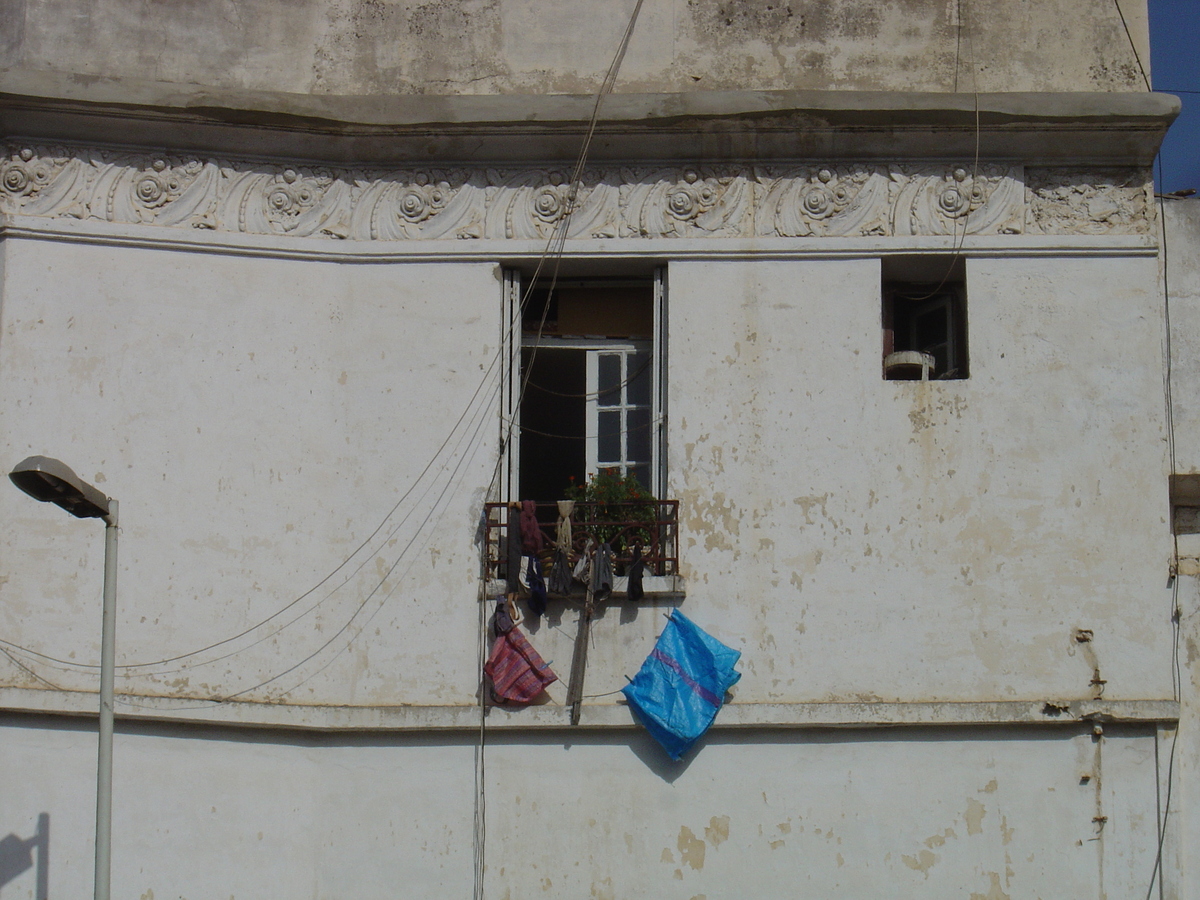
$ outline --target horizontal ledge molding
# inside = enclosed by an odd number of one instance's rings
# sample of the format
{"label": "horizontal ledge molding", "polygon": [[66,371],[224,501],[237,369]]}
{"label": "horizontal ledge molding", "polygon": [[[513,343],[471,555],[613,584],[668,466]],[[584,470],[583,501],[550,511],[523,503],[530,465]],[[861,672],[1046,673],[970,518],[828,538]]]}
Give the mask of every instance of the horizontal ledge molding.
{"label": "horizontal ledge molding", "polygon": [[[1159,248],[1155,235],[986,235],[956,239],[952,236],[880,236],[735,239],[631,238],[568,240],[562,247],[563,258],[645,261],[649,258],[673,260],[863,258],[919,253],[960,253],[975,257],[1111,257],[1156,256]],[[546,241],[489,239],[473,240],[346,242],[177,229],[0,214],[0,239],[23,239],[262,258],[304,260],[360,264],[483,262],[513,264],[537,260],[546,248]]]}
{"label": "horizontal ledge molding", "polygon": [[[1078,724],[1173,724],[1179,719],[1179,703],[1172,700],[1023,700],[1019,701],[729,703],[719,712],[714,729],[776,729],[923,726],[1046,726]],[[233,702],[219,703],[117,694],[115,709],[118,720],[306,730],[321,732],[372,732],[479,731],[480,707],[473,705],[443,706],[323,706]],[[0,687],[0,709],[12,712],[97,717],[98,694]],[[569,708],[554,704],[512,710],[495,707],[487,709],[486,729],[511,731],[572,729]],[[604,730],[640,727],[625,704],[583,705],[579,728]]]}
{"label": "horizontal ledge molding", "polygon": [[[0,71],[0,130],[4,135],[125,142],[130,134],[165,147],[209,149],[219,152],[260,152],[265,145],[302,158],[367,161],[528,159],[536,155],[573,159],[595,104],[595,95],[330,95],[229,89],[126,78],[82,78],[67,72],[13,68]],[[693,91],[672,93],[614,93],[605,97],[591,158],[674,158],[687,153],[718,159],[741,152],[764,158],[810,153],[871,155],[883,158],[934,152],[974,152],[977,128],[984,138],[978,145],[983,156],[1017,155],[1062,160],[1130,160],[1148,165],[1181,104],[1173,95],[1138,92],[1038,92],[982,93],[793,90],[739,91]]]}

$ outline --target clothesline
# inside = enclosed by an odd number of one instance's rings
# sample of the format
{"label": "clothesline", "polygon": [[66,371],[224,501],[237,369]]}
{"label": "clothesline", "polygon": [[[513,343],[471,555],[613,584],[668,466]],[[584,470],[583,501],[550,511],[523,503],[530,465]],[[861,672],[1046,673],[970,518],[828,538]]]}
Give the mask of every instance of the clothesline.
{"label": "clothesline", "polygon": [[[523,425],[516,425],[521,431],[545,437],[566,440],[598,440],[600,435],[564,435],[545,432]],[[623,433],[628,434],[643,431],[661,424],[663,420],[659,417],[643,425],[639,425],[608,433],[604,436],[615,436]]]}
{"label": "clothesline", "polygon": [[538,384],[530,378],[526,380],[527,385],[554,396],[576,399],[596,399],[617,392],[637,379],[648,367],[651,361],[649,356],[635,372],[613,387],[595,392],[581,393],[565,393],[556,391]]}

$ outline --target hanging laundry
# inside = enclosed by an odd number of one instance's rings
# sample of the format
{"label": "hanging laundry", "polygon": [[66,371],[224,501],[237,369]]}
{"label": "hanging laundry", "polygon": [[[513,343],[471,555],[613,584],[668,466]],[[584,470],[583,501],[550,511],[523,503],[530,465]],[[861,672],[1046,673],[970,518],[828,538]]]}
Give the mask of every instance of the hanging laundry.
{"label": "hanging laundry", "polygon": [[520,520],[518,513],[519,505],[511,502],[506,510],[507,516],[506,543],[506,592],[511,595],[519,591],[521,570],[522,546]]}
{"label": "hanging laundry", "polygon": [[710,727],[724,701],[724,694],[742,675],[733,668],[741,654],[706,633],[675,609],[650,655],[632,681],[622,691],[630,705],[649,732],[664,748],[673,760],[679,760]]}
{"label": "hanging laundry", "polygon": [[572,585],[572,574],[566,550],[559,546],[554,551],[553,559],[549,581],[549,591],[555,595],[565,596],[570,593]]}
{"label": "hanging laundry", "polygon": [[497,599],[497,604],[493,619],[493,627],[494,631],[497,636],[505,634],[511,630],[517,623],[517,619],[513,614],[513,608],[510,604],[510,601],[503,596]]}
{"label": "hanging laundry", "polygon": [[594,540],[589,536],[586,540],[585,546],[582,553],[573,570],[573,578],[581,583],[586,585],[589,584],[592,559],[595,545]]}
{"label": "hanging laundry", "polygon": [[544,538],[536,514],[536,503],[530,499],[521,503],[520,523],[521,547],[524,555],[535,555],[540,553],[544,545]]}
{"label": "hanging laundry", "polygon": [[493,644],[489,657],[483,670],[492,683],[493,692],[497,701],[520,704],[528,704],[543,692],[546,686],[559,679],[528,641],[518,627],[513,626],[509,631],[498,636]]}
{"label": "hanging laundry", "polygon": [[628,571],[628,577],[627,596],[630,601],[638,602],[644,599],[643,579],[645,564],[639,544],[634,546],[632,559]]}
{"label": "hanging laundry", "polygon": [[592,566],[590,588],[593,599],[600,601],[607,599],[612,591],[613,578],[612,551],[609,543],[602,543],[596,551]]}
{"label": "hanging laundry", "polygon": [[529,606],[532,613],[540,617],[547,609],[547,593],[540,560],[535,556],[528,556],[527,578],[530,594]]}
{"label": "hanging laundry", "polygon": [[559,516],[557,524],[556,539],[556,544],[558,548],[569,554],[572,548],[573,539],[572,528],[572,517],[575,504],[574,500],[558,500],[557,507]]}

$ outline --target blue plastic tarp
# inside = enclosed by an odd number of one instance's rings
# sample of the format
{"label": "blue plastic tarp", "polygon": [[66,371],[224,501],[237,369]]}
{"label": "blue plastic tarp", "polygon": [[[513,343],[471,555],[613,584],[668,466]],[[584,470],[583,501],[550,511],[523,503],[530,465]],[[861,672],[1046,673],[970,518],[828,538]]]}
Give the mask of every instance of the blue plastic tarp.
{"label": "blue plastic tarp", "polygon": [[676,609],[635,678],[623,690],[626,699],[646,728],[664,748],[673,760],[680,760],[710,727],[723,703],[726,692],[742,675],[733,668],[742,653],[725,645],[697,626]]}

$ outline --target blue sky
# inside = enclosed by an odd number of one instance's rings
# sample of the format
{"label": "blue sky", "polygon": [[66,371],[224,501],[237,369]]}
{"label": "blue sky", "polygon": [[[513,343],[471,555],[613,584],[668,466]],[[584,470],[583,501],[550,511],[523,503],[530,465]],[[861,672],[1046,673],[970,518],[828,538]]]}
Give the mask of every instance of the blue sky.
{"label": "blue sky", "polygon": [[1170,191],[1191,188],[1200,190],[1200,0],[1149,0],[1151,41],[1151,79],[1154,90],[1177,93],[1183,102],[1183,111],[1167,135],[1161,154],[1161,173],[1160,189]]}

